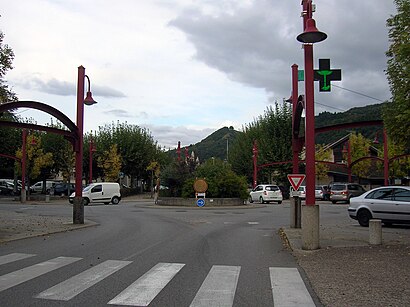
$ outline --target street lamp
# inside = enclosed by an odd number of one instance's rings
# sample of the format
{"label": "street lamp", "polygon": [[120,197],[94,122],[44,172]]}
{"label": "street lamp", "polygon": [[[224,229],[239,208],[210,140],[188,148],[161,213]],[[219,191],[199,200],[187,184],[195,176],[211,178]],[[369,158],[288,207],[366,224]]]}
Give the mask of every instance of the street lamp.
{"label": "street lamp", "polygon": [[[75,196],[73,202],[73,224],[84,224],[84,205],[82,199],[82,177],[83,155],[83,132],[84,110],[84,104],[91,105],[96,103],[92,97],[90,89],[90,81],[89,77],[85,73],[85,68],[81,65],[78,69],[77,94],[77,125],[78,137],[76,141],[75,148],[76,155],[75,160]],[[86,98],[84,98],[84,82],[87,77],[88,85],[88,89]]]}
{"label": "street lamp", "polygon": [[319,208],[315,204],[315,123],[314,100],[314,78],[313,55],[313,44],[325,40],[328,36],[316,28],[315,22],[312,17],[313,9],[312,0],[302,0],[303,11],[302,15],[303,19],[304,32],[297,36],[297,40],[303,43],[304,51],[305,88],[305,121],[306,169],[306,204],[304,212],[302,215],[302,238],[303,244],[302,248],[307,249],[315,249],[319,248]]}

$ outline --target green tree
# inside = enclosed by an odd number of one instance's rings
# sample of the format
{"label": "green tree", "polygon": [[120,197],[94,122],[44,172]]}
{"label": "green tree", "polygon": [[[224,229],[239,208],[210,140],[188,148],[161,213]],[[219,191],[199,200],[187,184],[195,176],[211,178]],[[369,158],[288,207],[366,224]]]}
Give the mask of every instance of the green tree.
{"label": "green tree", "polygon": [[[45,153],[42,147],[41,138],[31,134],[27,136],[26,157],[26,167],[28,178],[33,180],[38,180],[40,179],[45,180],[48,175],[48,171],[52,166],[54,162],[52,153]],[[22,152],[21,148],[17,150],[16,155],[18,158],[22,159]],[[21,164],[16,162],[16,168],[21,176]]]}
{"label": "green tree", "polygon": [[392,95],[392,102],[388,103],[384,109],[383,116],[385,124],[391,138],[398,144],[403,144],[408,152],[410,151],[410,140],[409,136],[410,126],[410,0],[394,0],[397,8],[397,14],[386,21],[389,28],[389,37],[391,44],[386,54],[388,58],[387,74]]}
{"label": "green tree", "polygon": [[12,101],[17,101],[17,97],[16,97],[15,93],[10,90],[4,79],[4,77],[7,71],[13,69],[12,64],[14,57],[14,53],[12,49],[8,45],[3,43],[4,33],[0,30],[0,104]]}
{"label": "green tree", "polygon": [[[243,128],[243,134],[239,135],[230,150],[229,162],[232,164],[232,168],[236,173],[247,177],[248,182],[252,182],[253,171],[252,150],[254,141],[257,140],[258,152],[258,165],[267,163],[289,161],[292,157],[291,139],[292,135],[292,115],[290,107],[286,104],[280,106],[276,101],[275,105],[267,108],[264,114]],[[278,182],[287,182],[286,176],[289,172],[290,165],[275,165],[277,166],[262,169],[258,174],[258,181],[263,182],[270,182],[272,179],[272,174],[276,174],[275,179]]]}
{"label": "green tree", "polygon": [[104,181],[111,182],[115,181],[114,182],[118,180],[118,176],[121,169],[122,164],[121,163],[121,157],[118,152],[118,149],[116,144],[112,144],[114,145],[111,145],[110,149],[104,152],[103,155],[98,157],[98,163],[99,167],[103,169],[104,175]]}
{"label": "green tree", "polygon": [[[315,159],[317,161],[331,161],[332,159],[332,150],[320,144],[316,144]],[[322,179],[326,179],[328,175],[327,176],[329,169],[329,165],[328,165],[324,163],[316,162],[316,166],[315,168],[317,181],[319,181]]]}
{"label": "green tree", "polygon": [[[360,134],[351,133],[349,140],[351,148],[351,159],[352,163],[361,158],[365,157],[369,157],[369,149],[371,145],[371,140],[367,139]],[[357,175],[359,177],[367,177],[369,174],[371,166],[371,159],[366,159],[356,164],[352,168],[352,173]],[[347,155],[345,159],[347,161]]]}
{"label": "green tree", "polygon": [[[240,197],[245,200],[248,196],[246,178],[243,176],[239,176],[234,173],[229,163],[224,162],[219,159],[209,159],[195,170],[194,177],[197,178],[204,178],[208,184],[208,190],[206,193],[207,197],[232,198]],[[182,197],[193,197],[195,192],[193,188],[194,179],[192,178],[184,183]]]}
{"label": "green tree", "polygon": [[169,188],[169,196],[178,197],[182,196],[182,190],[185,182],[191,179],[193,184],[194,175],[190,171],[190,167],[183,161],[173,161],[165,167],[161,173],[161,184]]}

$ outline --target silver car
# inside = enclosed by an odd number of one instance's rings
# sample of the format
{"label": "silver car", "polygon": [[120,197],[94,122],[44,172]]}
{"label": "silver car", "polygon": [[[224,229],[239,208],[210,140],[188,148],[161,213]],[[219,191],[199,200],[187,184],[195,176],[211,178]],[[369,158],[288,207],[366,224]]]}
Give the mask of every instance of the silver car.
{"label": "silver car", "polygon": [[403,223],[410,223],[410,187],[404,186],[387,186],[373,189],[361,195],[350,200],[350,205],[348,209],[348,213],[351,218],[357,220],[361,226],[368,227],[370,219],[380,219],[386,225],[390,225],[394,223],[402,224]]}
{"label": "silver car", "polygon": [[263,203],[276,202],[279,204],[281,204],[283,200],[283,196],[281,191],[279,187],[276,185],[267,184],[263,184],[255,187],[250,193],[249,199],[250,203],[255,202],[253,201],[258,201],[263,204]]}
{"label": "silver car", "polygon": [[342,202],[350,203],[350,201],[352,197],[356,197],[363,194],[366,191],[361,185],[353,183],[333,183],[331,185],[330,200],[331,200],[333,204],[335,204],[339,201],[344,201]]}

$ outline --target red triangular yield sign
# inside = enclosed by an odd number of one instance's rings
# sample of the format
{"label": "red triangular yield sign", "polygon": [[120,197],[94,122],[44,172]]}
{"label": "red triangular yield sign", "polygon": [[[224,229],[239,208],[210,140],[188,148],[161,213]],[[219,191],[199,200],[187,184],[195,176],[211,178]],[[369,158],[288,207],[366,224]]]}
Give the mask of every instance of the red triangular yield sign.
{"label": "red triangular yield sign", "polygon": [[304,180],[306,176],[303,174],[288,174],[287,176],[290,183],[295,191],[297,191],[301,185]]}

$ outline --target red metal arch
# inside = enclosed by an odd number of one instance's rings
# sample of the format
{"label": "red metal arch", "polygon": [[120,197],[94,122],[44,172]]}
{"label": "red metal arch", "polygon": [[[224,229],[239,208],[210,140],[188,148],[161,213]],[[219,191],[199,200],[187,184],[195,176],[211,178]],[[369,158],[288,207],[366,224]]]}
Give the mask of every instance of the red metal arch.
{"label": "red metal arch", "polygon": [[66,126],[70,130],[65,130],[46,126],[33,124],[16,122],[6,121],[0,121],[0,126],[5,126],[35,130],[45,131],[62,135],[74,145],[79,138],[78,128],[67,116],[60,111],[46,104],[40,102],[32,101],[18,101],[2,104],[0,106],[0,113],[17,109],[22,108],[27,108],[40,110],[53,116]]}

